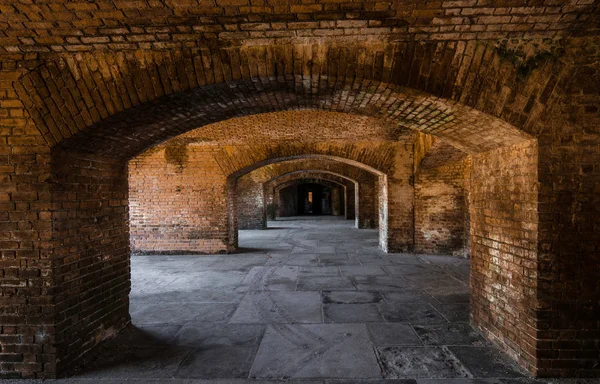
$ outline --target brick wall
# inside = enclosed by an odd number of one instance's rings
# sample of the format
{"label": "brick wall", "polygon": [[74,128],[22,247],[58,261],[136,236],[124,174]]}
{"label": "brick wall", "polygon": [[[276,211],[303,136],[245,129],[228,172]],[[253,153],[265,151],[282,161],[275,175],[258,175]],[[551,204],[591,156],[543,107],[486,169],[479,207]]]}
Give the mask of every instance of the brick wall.
{"label": "brick wall", "polygon": [[[565,90],[552,98],[554,106],[544,117],[538,128],[541,132],[539,140],[539,221],[538,244],[538,330],[536,373],[541,376],[559,376],[600,377],[600,233],[600,115],[598,107],[600,103],[600,74],[597,57],[600,38],[579,41],[571,46],[573,60],[566,69],[565,74],[558,79],[558,87]],[[596,57],[589,57],[594,52]]]}
{"label": "brick wall", "polygon": [[[526,232],[504,227],[515,187],[528,183],[519,173],[528,163],[505,167],[496,161],[476,164],[481,175],[501,170],[485,182],[471,186],[477,205],[479,275],[475,317],[533,372],[545,375],[597,375],[599,310],[597,197],[598,131],[598,4],[591,1],[568,2],[549,0],[525,7],[523,2],[444,1],[440,3],[328,2],[254,5],[243,1],[218,1],[211,7],[186,6],[180,2],[139,4],[135,9],[118,2],[3,3],[0,18],[4,34],[0,39],[0,137],[3,217],[2,277],[1,375],[45,378],[55,374],[54,271],[52,260],[55,238],[52,227],[50,148],[57,145],[125,160],[190,129],[242,115],[310,108],[349,113],[346,139],[358,132],[355,115],[366,115],[386,120],[386,130],[371,130],[369,136],[396,141],[399,125],[437,135],[474,154],[523,141],[522,131],[539,138],[539,207],[537,285],[527,286],[540,300],[521,307],[489,302],[497,286],[508,285],[504,265],[517,252],[508,244]],[[392,188],[396,180],[410,180],[406,171],[393,175],[387,167],[379,177],[379,209],[382,219],[389,212],[398,222],[382,220],[382,240],[407,238],[409,234],[393,228],[408,224],[403,189]],[[516,315],[540,323],[533,353],[528,339],[518,346],[508,325]],[[269,143],[269,135],[245,132],[238,139]],[[287,132],[305,132],[296,125],[282,125],[274,136]],[[366,164],[381,170],[370,155],[359,158]],[[522,285],[518,272],[509,296]],[[232,202],[232,186],[220,185]],[[494,198],[500,189],[508,202]],[[362,126],[378,128],[365,119]],[[218,167],[238,170],[224,162]],[[253,157],[243,156],[246,167]],[[236,211],[229,203],[225,211]]]}
{"label": "brick wall", "polygon": [[131,239],[132,252],[155,253],[178,253],[199,252],[214,253],[228,251],[227,191],[227,179],[215,159],[215,148],[209,147],[187,146],[174,145],[157,148],[129,161],[129,175]]}
{"label": "brick wall", "polygon": [[[320,166],[341,172],[368,182],[359,184],[359,228],[376,228],[378,224],[375,214],[378,208],[377,186],[373,175],[362,167],[376,166],[382,169],[393,167],[394,158],[390,155],[399,151],[399,146],[390,143],[372,142],[303,144],[259,145],[254,146],[226,145],[215,142],[203,145],[196,143],[185,144],[178,140],[174,140],[140,155],[129,162],[129,191],[131,234],[131,247],[133,252],[148,253],[187,253],[191,252],[212,253],[231,251],[238,233],[234,223],[242,221],[245,226],[251,220],[260,227],[264,221],[261,184],[258,180],[268,180],[280,172],[286,172],[324,161]],[[256,195],[237,192],[251,188]]]}
{"label": "brick wall", "polygon": [[265,203],[264,188],[263,184],[258,181],[253,179],[251,173],[249,173],[237,179],[236,191],[238,224],[238,229],[242,230],[247,229],[261,229],[266,228],[267,213]]}
{"label": "brick wall", "polygon": [[73,364],[83,355],[103,340],[115,335],[129,323],[129,301],[130,281],[127,172],[125,163],[119,160],[83,154],[55,152],[52,159],[52,189],[53,209],[52,214],[54,242],[52,256],[53,267],[55,336],[54,343],[57,353],[57,371],[64,372],[73,368]]}
{"label": "brick wall", "polygon": [[520,363],[529,368],[535,367],[537,342],[536,338],[538,298],[536,293],[538,288],[538,190],[537,186],[538,170],[538,149],[535,140],[521,144],[473,156],[470,201],[471,233],[471,320],[488,337],[496,342]]}
{"label": "brick wall", "polygon": [[413,138],[402,141],[399,141],[393,158],[394,168],[385,176],[380,176],[378,183],[378,207],[376,211],[380,211],[380,225],[387,220],[387,225],[380,232],[380,245],[389,252],[405,252],[414,250],[413,236],[414,232],[414,193],[413,189],[414,177]]}
{"label": "brick wall", "polygon": [[415,178],[415,251],[419,253],[444,254],[450,254],[464,257],[468,257],[469,222],[466,183],[466,177],[470,177],[467,161],[462,160],[432,168],[425,168],[421,167]]}
{"label": "brick wall", "polygon": [[50,183],[50,150],[14,91],[13,82],[22,75],[15,62],[0,60],[0,302],[0,379],[21,378],[52,378],[56,372],[56,349],[54,343],[56,332],[55,321],[53,265],[50,258],[52,254],[52,209]]}

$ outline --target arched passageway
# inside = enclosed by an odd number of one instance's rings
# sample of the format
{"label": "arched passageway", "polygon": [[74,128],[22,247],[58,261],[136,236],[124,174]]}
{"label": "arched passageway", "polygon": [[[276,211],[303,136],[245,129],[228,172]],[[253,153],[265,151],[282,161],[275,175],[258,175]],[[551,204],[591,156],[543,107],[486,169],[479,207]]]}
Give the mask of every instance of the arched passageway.
{"label": "arched passageway", "polygon": [[[584,43],[570,47],[572,66],[547,55],[520,80],[520,66],[509,60],[493,44],[473,43],[359,43],[349,48],[332,44],[244,45],[179,51],[173,55],[167,50],[149,56],[142,54],[95,57],[95,53],[67,54],[32,62],[9,59],[7,101],[15,121],[25,121],[6,142],[11,156],[5,170],[8,182],[9,228],[13,228],[3,250],[11,260],[7,276],[15,276],[8,301],[9,325],[2,328],[3,336],[12,335],[29,341],[17,353],[25,360],[48,363],[7,367],[18,375],[52,377],[128,324],[129,252],[127,161],[138,155],[146,159],[158,156],[166,161],[155,169],[158,178],[170,176],[204,178],[214,194],[210,206],[205,207],[207,227],[184,239],[187,244],[202,244],[217,253],[237,244],[231,232],[231,180],[277,159],[320,156],[344,158],[353,165],[377,170],[379,187],[380,230],[389,250],[411,250],[414,245],[413,182],[420,159],[431,147],[413,133],[419,131],[438,137],[471,156],[470,216],[471,260],[471,321],[533,373],[549,375],[593,372],[597,343],[580,331],[597,331],[597,275],[588,267],[597,255],[595,216],[594,167],[598,156],[595,124],[566,111],[586,72],[596,79],[594,67],[583,62]],[[219,138],[229,142],[206,147],[201,168],[187,168],[198,146]],[[576,345],[585,357],[574,359],[563,358],[548,346],[554,342],[561,346]],[[168,225],[179,230],[187,225],[180,216]],[[577,109],[593,111],[581,97]],[[567,77],[568,71],[579,66],[587,68]],[[175,145],[156,146],[173,137]],[[591,99],[598,93],[583,86]],[[567,187],[569,177],[579,188]],[[264,129],[274,123],[279,129]]]}
{"label": "arched passageway", "polygon": [[[357,215],[356,212],[361,203],[356,203],[359,198],[359,190],[360,186],[356,180],[341,175],[334,172],[321,170],[307,169],[308,170],[290,172],[277,176],[264,183],[265,197],[265,206],[273,202],[277,206],[281,204],[276,202],[279,199],[278,192],[283,188],[303,182],[308,181],[315,183],[327,183],[336,185],[340,188],[342,193],[340,214],[349,220],[355,220]],[[275,219],[277,213],[275,210],[269,218]]]}

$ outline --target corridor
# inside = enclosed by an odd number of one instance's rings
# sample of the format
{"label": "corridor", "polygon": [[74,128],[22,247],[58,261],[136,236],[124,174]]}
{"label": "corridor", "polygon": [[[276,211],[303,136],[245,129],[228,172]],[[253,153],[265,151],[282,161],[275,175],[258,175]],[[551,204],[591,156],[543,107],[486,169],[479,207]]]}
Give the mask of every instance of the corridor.
{"label": "corridor", "polygon": [[[135,380],[179,381],[185,379],[247,379],[253,383],[287,380],[315,383],[438,383],[542,383],[548,381],[528,379],[525,373],[468,325],[469,260],[454,257],[399,254],[385,254],[377,250],[377,231],[352,229],[352,222],[334,217],[299,217],[270,221],[268,230],[240,231],[240,253],[231,255],[171,256],[132,256],[131,328],[105,344],[82,365],[86,367],[72,374],[76,382]],[[506,380],[472,381],[468,378],[501,378]],[[245,381],[217,381],[225,383]]]}

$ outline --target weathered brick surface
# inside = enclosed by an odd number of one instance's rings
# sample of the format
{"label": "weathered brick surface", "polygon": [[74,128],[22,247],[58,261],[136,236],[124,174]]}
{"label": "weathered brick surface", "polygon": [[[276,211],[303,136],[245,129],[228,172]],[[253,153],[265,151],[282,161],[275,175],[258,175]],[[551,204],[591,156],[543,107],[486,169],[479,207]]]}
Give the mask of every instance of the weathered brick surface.
{"label": "weathered brick surface", "polygon": [[[129,162],[131,225],[131,243],[133,252],[150,252],[171,253],[200,252],[204,253],[227,252],[235,249],[237,234],[239,193],[234,192],[241,188],[248,188],[253,178],[260,180],[252,188],[263,188],[262,183],[281,173],[302,169],[318,169],[331,170],[359,180],[359,227],[373,228],[378,224],[374,214],[377,210],[377,187],[375,173],[383,175],[383,170],[395,168],[395,152],[401,151],[397,144],[390,142],[355,142],[348,144],[321,142],[314,144],[284,144],[269,146],[234,146],[222,144],[217,140],[206,142],[195,141],[191,143],[174,140],[133,159]],[[410,207],[404,206],[399,209],[408,209],[403,215],[413,215]],[[255,123],[256,119],[242,118],[250,123]],[[326,135],[328,131],[314,130],[322,135]],[[229,200],[226,193],[232,193],[235,198]],[[404,225],[404,221],[389,226]],[[263,128],[269,121],[267,115]],[[398,184],[409,181],[398,180]],[[392,219],[386,215],[383,220]]]}
{"label": "weathered brick surface", "polygon": [[472,161],[472,182],[470,194],[471,262],[471,319],[487,336],[496,341],[517,360],[527,367],[535,367],[538,320],[535,311],[539,307],[537,294],[539,285],[538,276],[538,205],[537,168],[538,148],[535,140],[473,156]]}
{"label": "weathered brick surface", "polygon": [[526,35],[550,38],[571,33],[592,34],[599,29],[594,22],[595,3],[591,1],[539,1],[533,4],[524,0],[485,2],[447,0],[434,3],[413,0],[400,2],[346,1],[316,1],[308,3],[297,1],[262,1],[258,4],[249,0],[148,2],[126,2],[113,0],[100,2],[78,2],[58,3],[46,1],[29,4],[13,2],[3,3],[0,22],[5,23],[7,32],[2,41],[2,53],[29,52],[51,53],[141,49],[155,50],[214,44],[237,45],[263,43],[267,41],[313,40],[328,37],[343,42],[350,39],[387,37],[394,40],[410,41],[421,40],[476,40],[510,38],[521,38]]}
{"label": "weathered brick surface", "polygon": [[[115,171],[130,158],[176,135],[229,118],[268,112],[309,109],[350,114],[355,118],[326,140],[364,140],[366,136],[402,141],[407,128],[429,133],[473,155],[473,172],[487,178],[473,178],[471,186],[473,247],[473,321],[537,375],[598,375],[600,293],[598,289],[598,163],[600,127],[598,85],[598,3],[589,1],[525,1],[361,2],[256,2],[219,0],[215,2],[6,2],[0,5],[0,134],[2,189],[2,290],[1,348],[0,365],[3,377],[50,377],[70,362],[126,320],[119,300],[86,307],[73,298],[94,298],[95,290],[80,277],[105,266],[96,259],[101,252],[118,261],[123,242],[122,206],[114,206],[115,218],[94,222],[93,217],[108,217],[101,185],[107,180],[123,186]],[[412,206],[407,188],[414,181],[408,170],[424,153],[413,149],[410,160],[398,151],[380,151],[379,157],[360,147],[326,150],[307,135],[299,140],[311,142],[309,151],[299,151],[296,145],[277,143],[272,155],[285,157],[317,152],[354,159],[378,171],[379,206],[382,238],[408,250],[412,234],[406,208]],[[74,177],[83,177],[93,194],[53,199],[54,193],[69,186],[60,163],[52,157],[74,149],[111,167],[100,172],[74,167]],[[220,150],[226,160],[213,165],[225,175],[251,169],[254,163],[266,164],[270,156]],[[234,129],[238,144],[249,140],[259,154],[274,137],[285,137],[294,128],[283,125],[271,135]],[[231,182],[215,185],[224,212],[235,212]],[[531,151],[517,146],[531,136],[538,139],[536,161],[519,163],[511,158]],[[515,208],[518,192],[536,184],[538,201]],[[220,233],[223,228],[234,228],[237,215],[225,215],[214,228],[233,245],[235,235]],[[53,227],[53,216],[66,226],[81,220],[88,235],[74,229],[68,235]],[[79,321],[94,307],[105,325]],[[515,246],[535,224],[537,240]],[[515,219],[534,205],[538,220]],[[63,257],[65,240],[89,243],[78,244]],[[120,260],[113,276],[125,276],[125,263]],[[374,118],[385,131],[373,131],[367,117]],[[511,324],[529,326],[517,336]],[[176,170],[180,155],[169,155]],[[208,132],[206,138],[219,137],[219,132]],[[70,337],[65,329],[78,330]]]}
{"label": "weathered brick surface", "polygon": [[415,175],[415,251],[419,253],[444,254],[450,254],[469,257],[469,223],[468,188],[467,181],[470,177],[470,162],[465,158],[466,154],[457,150],[445,143],[438,141],[428,151],[418,165],[418,169]]}
{"label": "weathered brick surface", "polygon": [[18,98],[12,84],[22,74],[15,63],[2,62],[0,69],[0,223],[1,229],[0,234],[0,379],[19,378],[52,377],[56,371],[55,324],[54,318],[55,310],[53,298],[52,233],[50,178],[50,150]]}
{"label": "weathered brick surface", "polygon": [[540,122],[538,178],[539,185],[538,264],[538,292],[539,306],[536,310],[538,329],[536,372],[541,376],[562,376],[599,377],[600,335],[600,288],[597,283],[600,279],[600,220],[600,127],[600,115],[598,108],[600,104],[600,73],[598,66],[600,40],[597,36],[592,40],[579,41],[573,44],[571,55],[573,59],[564,75],[558,79],[558,84],[564,91],[553,96],[553,107],[545,116],[544,122]]}
{"label": "weathered brick surface", "polygon": [[228,250],[226,178],[215,158],[218,154],[219,149],[214,147],[192,147],[176,145],[156,148],[129,161],[129,190],[131,234],[131,247],[133,252],[166,252],[179,253],[192,251],[211,253],[224,252]]}
{"label": "weathered brick surface", "polygon": [[126,164],[117,160],[82,153],[53,153],[52,164],[52,197],[53,247],[52,251],[53,279],[53,300],[57,370],[65,372],[78,359],[98,342],[114,335],[129,323],[129,295],[130,288],[128,206],[128,194]]}
{"label": "weathered brick surface", "polygon": [[[399,133],[398,121],[404,129],[416,129],[437,135],[470,152],[479,152],[522,141],[525,137],[512,127],[534,124],[554,87],[555,76],[530,76],[525,87],[516,86],[518,54],[505,51],[490,43],[461,42],[445,43],[358,43],[347,49],[325,44],[314,44],[253,46],[236,49],[191,50],[174,53],[105,54],[101,55],[81,54],[45,62],[26,75],[18,87],[19,93],[48,142],[123,158],[131,157],[164,140],[195,128],[232,117],[299,108],[310,108],[372,116],[387,120],[391,138]],[[534,58],[547,59],[546,51],[537,52],[532,48]],[[542,65],[536,62],[523,68],[535,68]],[[76,134],[90,126],[94,128],[83,134]],[[539,44],[533,41],[527,47]]]}

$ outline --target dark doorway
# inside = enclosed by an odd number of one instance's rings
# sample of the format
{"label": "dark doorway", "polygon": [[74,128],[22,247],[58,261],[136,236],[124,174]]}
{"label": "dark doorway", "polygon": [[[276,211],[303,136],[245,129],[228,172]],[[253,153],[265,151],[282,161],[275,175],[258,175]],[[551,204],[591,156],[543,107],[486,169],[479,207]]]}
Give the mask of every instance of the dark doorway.
{"label": "dark doorway", "polygon": [[298,185],[298,201],[297,199],[298,207],[298,214],[303,215],[331,215],[331,190],[323,185],[312,183],[307,183]]}

